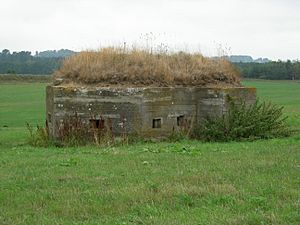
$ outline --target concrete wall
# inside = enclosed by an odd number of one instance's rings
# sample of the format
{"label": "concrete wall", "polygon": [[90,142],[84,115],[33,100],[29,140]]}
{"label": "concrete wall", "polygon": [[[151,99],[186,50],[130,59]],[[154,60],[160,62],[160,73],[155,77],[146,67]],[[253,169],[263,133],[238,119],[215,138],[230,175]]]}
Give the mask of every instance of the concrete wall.
{"label": "concrete wall", "polygon": [[77,115],[89,130],[91,119],[98,120],[102,120],[107,124],[112,127],[112,132],[117,135],[124,133],[131,134],[136,134],[147,137],[153,137],[168,136],[174,131],[181,129],[184,126],[193,126],[200,123],[205,117],[210,116],[221,115],[227,111],[226,96],[230,96],[236,99],[244,99],[250,103],[255,101],[256,97],[256,92],[255,88],[206,88],[188,87],[158,88],[128,88],[98,87],[78,87],[48,86],[46,90],[46,105],[47,119],[50,135],[56,138],[60,138],[59,130],[63,125],[67,118]]}

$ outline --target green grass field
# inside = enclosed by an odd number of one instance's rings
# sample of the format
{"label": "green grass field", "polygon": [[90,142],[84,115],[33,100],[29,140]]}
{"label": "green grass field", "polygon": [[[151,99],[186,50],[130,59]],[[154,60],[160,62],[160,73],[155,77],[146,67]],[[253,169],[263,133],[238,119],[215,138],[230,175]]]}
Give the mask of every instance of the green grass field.
{"label": "green grass field", "polygon": [[[34,148],[26,144],[27,133],[24,122],[44,124],[44,112],[45,84],[35,83],[19,83],[14,84],[10,83],[0,85],[0,224],[203,224],[300,224],[300,133],[285,139],[264,140],[253,142],[227,143],[203,143],[196,141],[186,140],[174,143],[138,143],[128,146],[105,148],[88,147],[72,148]],[[259,97],[264,100],[269,100],[285,107],[285,114],[289,116],[288,123],[295,129],[300,129],[300,83],[269,81],[246,81],[244,85],[257,87]]]}

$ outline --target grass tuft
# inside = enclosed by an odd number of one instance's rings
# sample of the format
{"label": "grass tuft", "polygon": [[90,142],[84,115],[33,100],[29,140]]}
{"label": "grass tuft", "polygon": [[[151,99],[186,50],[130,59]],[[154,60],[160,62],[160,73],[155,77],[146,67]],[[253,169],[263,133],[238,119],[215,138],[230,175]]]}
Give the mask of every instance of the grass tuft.
{"label": "grass tuft", "polygon": [[65,59],[59,70],[55,72],[54,77],[58,79],[63,79],[65,83],[76,83],[93,85],[94,84],[101,84],[102,86],[115,85],[129,85],[144,86],[148,85],[159,86],[240,86],[240,74],[230,62],[223,58],[216,60],[210,59],[200,54],[191,54],[182,52],[174,53],[168,53],[164,52],[154,53],[150,51],[137,49],[127,50],[119,48],[104,48],[97,51],[85,51]]}

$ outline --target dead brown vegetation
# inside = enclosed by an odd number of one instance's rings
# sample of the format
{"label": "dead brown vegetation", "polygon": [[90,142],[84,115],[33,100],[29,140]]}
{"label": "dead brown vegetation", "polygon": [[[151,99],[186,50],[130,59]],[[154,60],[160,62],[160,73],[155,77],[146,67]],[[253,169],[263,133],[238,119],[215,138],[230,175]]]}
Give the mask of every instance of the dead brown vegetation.
{"label": "dead brown vegetation", "polygon": [[203,87],[212,86],[240,86],[240,78],[239,73],[231,63],[221,58],[217,60],[205,57],[200,54],[190,54],[182,52],[174,53],[155,53],[145,50],[134,49],[129,51],[118,48],[104,48],[98,51],[85,51],[64,60],[63,64],[59,70],[55,72],[54,77],[63,79],[65,84],[70,83],[97,85],[105,86],[112,85],[157,86],[199,86]]}

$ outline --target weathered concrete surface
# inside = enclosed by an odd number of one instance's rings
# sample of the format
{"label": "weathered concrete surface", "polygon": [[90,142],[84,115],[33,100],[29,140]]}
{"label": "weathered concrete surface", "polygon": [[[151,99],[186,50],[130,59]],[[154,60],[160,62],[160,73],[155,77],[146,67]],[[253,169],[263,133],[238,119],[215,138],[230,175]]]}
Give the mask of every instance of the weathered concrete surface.
{"label": "weathered concrete surface", "polygon": [[85,125],[88,130],[91,126],[91,119],[96,120],[104,120],[104,123],[109,123],[115,135],[125,134],[136,134],[147,137],[158,137],[170,135],[172,132],[181,129],[183,125],[194,126],[201,123],[202,119],[211,116],[220,115],[226,112],[228,107],[226,101],[227,95],[234,99],[244,99],[248,103],[254,102],[256,98],[256,88],[206,88],[188,87],[158,88],[149,88],[145,87],[139,88],[85,87],[48,86],[46,90],[46,103],[47,121],[50,135],[55,138],[59,138],[60,134],[59,129],[63,125],[67,118],[77,115]]}

